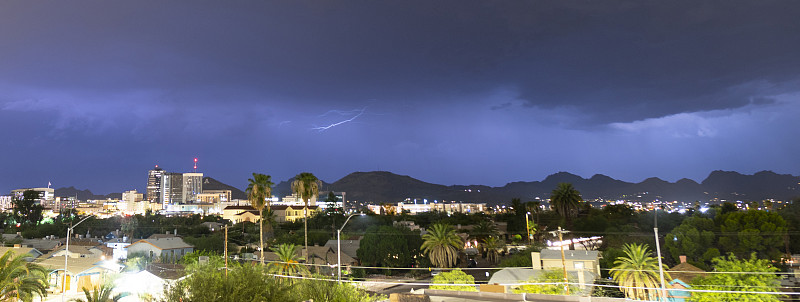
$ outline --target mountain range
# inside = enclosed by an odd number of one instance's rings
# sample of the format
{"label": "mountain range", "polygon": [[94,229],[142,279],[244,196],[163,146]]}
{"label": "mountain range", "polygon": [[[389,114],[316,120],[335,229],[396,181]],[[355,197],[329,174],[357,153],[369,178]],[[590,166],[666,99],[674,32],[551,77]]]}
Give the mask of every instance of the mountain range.
{"label": "mountain range", "polygon": [[[425,182],[405,175],[400,175],[384,171],[354,172],[332,183],[323,182],[320,191],[344,191],[348,201],[368,202],[372,203],[404,201],[407,197],[420,201],[424,199],[471,202],[484,202],[491,204],[507,203],[513,198],[520,198],[524,201],[540,198],[545,199],[549,197],[551,191],[561,182],[572,183],[585,200],[601,199],[606,200],[615,200],[619,199],[649,201],[655,200],[692,202],[693,201],[758,201],[766,199],[787,200],[800,197],[800,177],[787,174],[779,174],[769,171],[763,171],[750,175],[729,171],[713,171],[700,183],[685,178],[674,182],[665,181],[658,178],[650,178],[638,183],[625,182],[601,174],[597,174],[588,179],[566,172],[561,172],[550,175],[541,181],[513,182],[501,187],[494,187],[482,185],[453,185],[449,186]],[[102,196],[93,195],[90,190],[80,190],[70,187],[56,189],[55,196],[77,196],[80,200],[112,198],[120,195],[119,193]],[[245,199],[246,195],[242,190],[218,181],[210,177],[204,177],[204,189],[224,189],[231,190],[233,199]],[[273,189],[273,195],[280,197],[291,195],[291,179],[278,183]]]}

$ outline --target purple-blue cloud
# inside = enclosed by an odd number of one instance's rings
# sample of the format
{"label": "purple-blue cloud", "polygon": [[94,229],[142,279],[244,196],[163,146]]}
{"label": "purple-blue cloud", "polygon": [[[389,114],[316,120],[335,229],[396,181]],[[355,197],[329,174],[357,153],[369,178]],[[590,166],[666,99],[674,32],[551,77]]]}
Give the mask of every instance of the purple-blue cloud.
{"label": "purple-blue cloud", "polygon": [[673,181],[686,176],[698,180],[717,168],[751,173],[766,169],[800,175],[797,117],[800,110],[800,40],[794,31],[800,24],[800,4],[790,1],[732,1],[724,5],[697,1],[639,2],[532,1],[516,2],[452,1],[353,2],[295,1],[220,3],[215,1],[169,2],[9,2],[0,3],[0,88],[0,146],[3,150],[0,191],[52,182],[56,186],[74,185],[104,193],[144,187],[144,172],[154,164],[176,171],[188,171],[191,157],[199,156],[204,173],[242,188],[251,172],[267,173],[280,180],[308,170],[331,182],[353,171],[387,170],[442,184],[500,184],[520,180],[537,180],[557,171],[570,171],[587,177],[598,172],[633,182],[655,175]]}

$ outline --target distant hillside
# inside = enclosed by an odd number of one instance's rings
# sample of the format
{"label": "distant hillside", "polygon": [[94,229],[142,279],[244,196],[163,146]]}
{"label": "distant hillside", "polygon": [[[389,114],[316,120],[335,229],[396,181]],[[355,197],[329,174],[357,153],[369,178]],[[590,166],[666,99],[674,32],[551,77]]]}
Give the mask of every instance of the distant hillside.
{"label": "distant hillside", "polygon": [[603,199],[610,200],[621,199],[649,201],[656,200],[699,201],[709,201],[715,198],[722,200],[739,200],[748,201],[772,198],[782,200],[787,200],[800,196],[800,177],[789,175],[781,175],[766,170],[752,175],[745,175],[735,172],[714,171],[700,184],[692,180],[682,179],[673,183],[656,178],[649,178],[639,183],[633,183],[617,180],[601,174],[595,175],[588,179],[566,172],[555,173],[540,181],[510,183],[502,187],[493,187],[478,185],[466,186],[462,185],[446,186],[424,182],[404,175],[399,175],[383,171],[374,172],[355,172],[329,185],[332,190],[347,192],[348,200],[370,202],[395,202],[402,201],[406,198],[452,200],[468,202],[507,203],[513,198],[520,198],[530,200],[537,197],[547,198],[560,181],[572,183],[585,199]]}
{"label": "distant hillside", "polygon": [[121,199],[121,193],[111,193],[107,195],[94,195],[91,191],[87,189],[83,190],[79,190],[72,186],[68,187],[58,188],[54,190],[54,195],[57,197],[77,197],[78,200],[92,200],[115,199]]}
{"label": "distant hillside", "polygon": [[[597,174],[588,179],[566,172],[560,172],[550,175],[541,181],[522,182],[513,182],[501,187],[493,187],[482,185],[458,185],[448,186],[426,182],[407,176],[384,171],[354,172],[332,183],[323,182],[320,191],[346,191],[348,201],[353,201],[377,203],[384,202],[398,202],[410,198],[420,201],[424,199],[471,202],[485,202],[491,204],[509,203],[512,198],[520,198],[524,201],[538,198],[547,199],[559,182],[571,182],[586,200],[597,199],[613,200],[621,199],[647,201],[658,200],[691,202],[695,201],[728,200],[757,201],[768,199],[789,200],[800,196],[800,177],[768,171],[764,171],[749,175],[726,171],[712,171],[706,179],[699,183],[689,179],[681,179],[673,183],[656,178],[649,178],[639,183],[634,183],[617,180],[601,174]],[[115,198],[120,198],[120,192],[107,195],[94,195],[90,190],[79,190],[73,187],[55,189],[56,196],[77,196],[79,200]],[[214,190],[231,190],[233,199],[246,199],[246,193],[237,188],[220,182],[210,177],[204,177],[203,189]],[[283,197],[291,194],[291,184],[293,178],[279,183],[273,188],[273,196]]]}
{"label": "distant hillside", "polygon": [[238,188],[225,184],[210,177],[203,177],[203,190],[231,190],[231,199],[243,199],[241,200],[247,199],[246,193]]}
{"label": "distant hillside", "polygon": [[[272,190],[273,195],[279,198],[284,198],[282,197],[288,196],[292,194],[291,189],[291,184],[295,178],[293,177],[285,181],[282,181],[273,187],[273,192]],[[329,191],[330,184],[324,181],[321,181],[322,185],[319,192],[325,191]],[[349,194],[348,197],[349,200]]]}

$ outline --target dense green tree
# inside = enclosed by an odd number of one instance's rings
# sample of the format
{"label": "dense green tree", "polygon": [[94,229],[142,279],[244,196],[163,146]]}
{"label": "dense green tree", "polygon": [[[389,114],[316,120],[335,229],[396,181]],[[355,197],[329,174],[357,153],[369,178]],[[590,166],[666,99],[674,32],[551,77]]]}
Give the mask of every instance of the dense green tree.
{"label": "dense green tree", "polygon": [[782,254],[781,249],[785,246],[784,237],[787,231],[786,223],[782,217],[776,213],[756,210],[750,210],[746,211],[737,211],[718,216],[718,222],[721,234],[719,241],[720,246],[725,253],[733,253],[740,257],[745,257],[754,251],[757,252],[759,257],[774,260],[779,260]]}
{"label": "dense green tree", "polygon": [[303,299],[293,292],[293,285],[280,282],[280,279],[270,276],[266,271],[266,267],[262,265],[252,265],[248,263],[239,265],[234,262],[228,271],[220,270],[216,265],[201,265],[191,274],[177,282],[173,286],[165,287],[164,296],[164,302],[209,301],[226,302],[251,301],[302,301]]}
{"label": "dense green tree", "polygon": [[36,296],[41,297],[47,296],[48,280],[48,270],[36,263],[28,262],[30,255],[26,254],[16,254],[11,250],[7,250],[0,258],[0,301],[32,301]]}
{"label": "dense green tree", "polygon": [[469,284],[475,284],[473,276],[467,274],[460,269],[455,269],[448,272],[442,272],[434,277],[430,289],[439,290],[465,291],[478,292],[477,288],[473,285]]}
{"label": "dense green tree", "polygon": [[[561,295],[566,295],[566,286],[563,284],[564,280],[563,271],[558,269],[554,270],[544,270],[540,274],[532,277],[526,281],[532,284],[522,285],[512,290],[513,293],[531,293],[538,294]],[[580,289],[577,285],[567,285],[569,288],[569,293],[574,294],[579,293]],[[578,281],[571,278],[568,278],[569,283],[574,283]],[[561,283],[559,284],[551,284],[553,283]]]}
{"label": "dense green tree", "polygon": [[[261,255],[260,256],[260,260],[263,265],[264,262],[264,244],[263,239],[264,235],[263,218],[263,211],[266,205],[268,212],[271,212],[269,198],[271,198],[271,192],[273,183],[271,181],[271,176],[252,172],[253,178],[248,179],[249,184],[246,190],[248,195],[248,199],[253,207],[259,211],[259,226],[260,234],[259,238]],[[267,225],[271,228],[271,224]]]}
{"label": "dense green tree", "polygon": [[371,295],[365,291],[356,287],[350,283],[337,283],[332,280],[328,281],[312,280],[304,280],[296,286],[300,289],[296,290],[297,295],[307,301],[343,302],[359,302],[386,301],[386,297],[379,295]]}
{"label": "dense green tree", "polygon": [[[415,252],[409,246],[409,233],[405,233],[401,230],[390,226],[373,226],[368,229],[360,242],[360,246],[357,251],[357,255],[363,265],[373,267],[410,267],[414,262],[414,257]],[[419,237],[418,232],[415,236]]]}
{"label": "dense green tree", "polygon": [[461,238],[456,234],[454,229],[450,225],[444,224],[434,224],[422,238],[424,241],[422,248],[425,254],[427,254],[432,264],[440,268],[455,267],[458,255],[458,251],[462,248],[464,244]]}
{"label": "dense green tree", "polygon": [[790,253],[793,254],[800,253],[800,197],[796,198],[785,207],[779,210],[778,212],[787,224],[787,236],[784,237],[788,244],[790,249]]}
{"label": "dense green tree", "polygon": [[718,257],[713,260],[715,273],[695,278],[691,285],[694,289],[717,291],[719,292],[693,292],[689,301],[696,302],[729,301],[780,301],[782,296],[777,294],[760,294],[751,292],[779,292],[780,278],[774,273],[779,270],[772,266],[768,259],[756,259],[756,253],[752,253],[749,259],[737,259],[733,254],[726,257]]}
{"label": "dense green tree", "polygon": [[677,227],[665,236],[665,247],[676,262],[679,262],[679,256],[684,255],[691,261],[696,262],[702,262],[706,261],[710,262],[711,258],[704,258],[703,256],[710,248],[714,248],[715,238],[714,232],[715,226],[712,219],[694,216],[686,219]]}
{"label": "dense green tree", "polygon": [[[615,264],[610,273],[613,279],[623,288],[622,290],[626,297],[630,299],[641,300],[654,300],[658,299],[659,295],[657,288],[660,288],[660,278],[657,258],[653,257],[648,245],[630,244],[626,244],[623,248],[625,256],[616,258]],[[666,272],[667,267],[663,266],[665,280],[669,280],[671,276]]]}
{"label": "dense green tree", "polygon": [[39,193],[32,190],[28,190],[23,192],[22,198],[14,198],[12,202],[13,208],[13,217],[16,222],[26,226],[36,225],[41,221],[43,217],[42,213],[44,208],[35,202],[39,197]]}
{"label": "dense green tree", "polygon": [[566,224],[568,228],[572,228],[572,218],[577,216],[578,212],[579,204],[583,200],[579,192],[569,183],[559,183],[556,188],[551,192],[550,203],[554,210],[566,220]]}
{"label": "dense green tree", "polygon": [[[308,226],[307,222],[308,218],[308,205],[311,198],[319,195],[319,189],[321,185],[321,181],[314,175],[308,172],[303,172],[295,176],[294,180],[291,185],[292,191],[294,193],[304,201],[304,207],[303,211],[304,221],[305,247],[306,254],[308,252]],[[308,254],[304,256],[308,259]]]}

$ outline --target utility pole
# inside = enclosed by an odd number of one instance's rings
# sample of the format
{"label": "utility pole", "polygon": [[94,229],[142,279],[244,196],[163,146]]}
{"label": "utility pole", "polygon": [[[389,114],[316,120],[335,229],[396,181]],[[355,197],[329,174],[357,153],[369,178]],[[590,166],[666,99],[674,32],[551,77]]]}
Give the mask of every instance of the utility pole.
{"label": "utility pole", "polygon": [[224,252],[225,264],[225,268],[226,278],[228,274],[228,225],[225,225],[224,230],[225,228],[225,232],[224,239],[225,237],[224,244]]}
{"label": "utility pole", "polygon": [[563,233],[568,232],[570,231],[565,231],[559,226],[557,231],[553,231],[549,233],[556,235],[554,234],[558,235],[561,254],[563,272],[564,284],[565,282],[564,288],[567,295],[571,294],[570,293],[569,290],[568,277],[566,268],[565,255],[563,247]]}
{"label": "utility pole", "polygon": [[659,293],[662,301],[667,301],[666,296],[665,289],[666,289],[662,262],[660,248],[660,241],[658,236],[657,219],[657,214],[658,212],[656,207],[655,212],[655,219],[654,232],[656,244],[657,253],[659,269],[660,281],[660,288]]}

